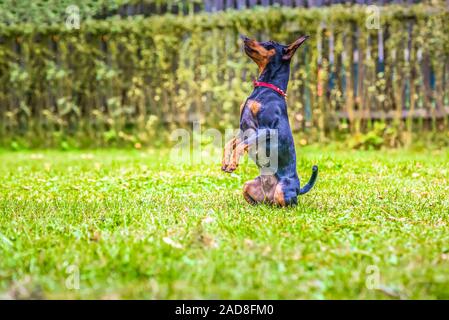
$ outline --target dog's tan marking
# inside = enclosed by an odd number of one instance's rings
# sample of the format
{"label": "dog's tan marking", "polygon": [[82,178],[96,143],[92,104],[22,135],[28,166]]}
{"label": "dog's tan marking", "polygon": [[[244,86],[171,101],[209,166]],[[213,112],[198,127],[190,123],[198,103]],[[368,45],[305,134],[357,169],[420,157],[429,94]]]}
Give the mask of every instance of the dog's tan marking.
{"label": "dog's tan marking", "polygon": [[247,181],[244,185],[243,191],[243,195],[246,201],[251,204],[254,205],[258,203],[266,203],[270,204],[274,203],[274,195],[276,187],[278,183],[278,179],[273,175],[262,175],[250,181]]}
{"label": "dog's tan marking", "polygon": [[248,150],[248,145],[244,143],[241,143],[237,145],[233,151],[231,158],[231,160],[229,164],[224,171],[228,172],[232,172],[235,171],[238,166],[241,156],[243,156]]}
{"label": "dog's tan marking", "polygon": [[276,50],[275,49],[267,50],[264,49],[266,52],[261,62],[259,63],[256,61],[259,67],[259,75],[262,74],[270,60],[272,56],[273,56],[276,54]]}
{"label": "dog's tan marking", "polygon": [[232,153],[236,146],[239,142],[239,139],[234,137],[227,143],[226,143],[223,154],[222,163],[222,170],[225,170],[226,168],[229,164]]}
{"label": "dog's tan marking", "polygon": [[284,194],[282,190],[281,183],[277,184],[274,194],[274,200],[275,204],[280,205],[278,206],[284,207],[286,206]]}
{"label": "dog's tan marking", "polygon": [[276,51],[274,48],[269,50],[266,49],[256,41],[251,39],[245,43],[251,50],[247,51],[245,50],[248,56],[258,65],[259,69],[259,74],[262,74],[270,60],[272,56],[276,55]]}
{"label": "dog's tan marking", "polygon": [[260,177],[258,177],[254,179],[245,183],[243,189],[243,195],[245,199],[249,204],[254,205],[263,202],[265,198]]}
{"label": "dog's tan marking", "polygon": [[247,104],[250,109],[253,116],[255,116],[259,113],[261,106],[262,105],[258,102],[254,100],[248,100]]}
{"label": "dog's tan marking", "polygon": [[270,203],[274,203],[274,196],[276,188],[278,184],[278,179],[273,175],[262,175],[260,176],[262,183],[262,189],[264,193],[265,197],[265,200]]}

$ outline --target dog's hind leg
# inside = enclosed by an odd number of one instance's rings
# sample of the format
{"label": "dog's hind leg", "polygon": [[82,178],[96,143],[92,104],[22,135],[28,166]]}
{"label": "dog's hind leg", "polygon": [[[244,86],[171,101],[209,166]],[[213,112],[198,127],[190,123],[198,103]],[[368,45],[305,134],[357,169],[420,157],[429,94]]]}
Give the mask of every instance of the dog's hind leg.
{"label": "dog's hind leg", "polygon": [[250,204],[255,205],[255,204],[263,202],[265,198],[264,193],[262,187],[262,183],[260,177],[255,178],[255,179],[248,181],[244,184],[243,191],[243,195],[246,201]]}
{"label": "dog's hind leg", "polygon": [[278,183],[275,190],[274,195],[274,200],[275,204],[280,206],[283,207],[295,205],[297,204],[297,192],[296,188],[292,186],[288,187],[287,187],[282,183]]}
{"label": "dog's hind leg", "polygon": [[268,202],[271,200],[267,198],[267,194],[264,191],[262,180],[260,176],[256,178],[245,183],[243,189],[243,195],[246,201],[251,204],[254,205],[259,203]]}
{"label": "dog's hind leg", "polygon": [[274,198],[274,194],[277,183],[277,179],[272,175],[262,175],[254,179],[245,183],[243,190],[243,195],[246,201],[251,204],[264,203],[273,203]]}

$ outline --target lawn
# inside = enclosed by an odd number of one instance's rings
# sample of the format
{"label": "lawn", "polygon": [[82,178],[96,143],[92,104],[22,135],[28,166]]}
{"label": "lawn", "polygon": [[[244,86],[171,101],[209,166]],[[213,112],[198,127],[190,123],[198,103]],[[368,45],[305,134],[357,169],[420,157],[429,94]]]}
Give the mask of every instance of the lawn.
{"label": "lawn", "polygon": [[319,299],[368,298],[393,299],[400,298],[449,299],[449,150],[418,152],[404,151],[341,151],[326,148],[304,147],[299,150],[298,171],[303,183],[309,179],[312,163],[320,166],[319,181],[311,192],[299,198],[298,207],[283,209],[262,205],[254,207],[247,204],[241,196],[242,183],[258,175],[255,166],[249,162],[230,175],[221,172],[219,155],[202,165],[170,162],[168,153],[154,150],[52,151],[0,152],[0,298],[113,298],[182,299],[186,298],[237,299]]}

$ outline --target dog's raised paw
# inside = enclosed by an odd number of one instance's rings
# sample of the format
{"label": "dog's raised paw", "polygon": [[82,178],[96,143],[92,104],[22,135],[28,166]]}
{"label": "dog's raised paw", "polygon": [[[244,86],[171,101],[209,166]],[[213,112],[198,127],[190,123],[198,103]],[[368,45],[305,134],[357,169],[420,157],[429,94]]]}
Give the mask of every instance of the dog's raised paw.
{"label": "dog's raised paw", "polygon": [[233,164],[231,164],[227,166],[224,171],[228,173],[231,173],[237,169],[237,165]]}

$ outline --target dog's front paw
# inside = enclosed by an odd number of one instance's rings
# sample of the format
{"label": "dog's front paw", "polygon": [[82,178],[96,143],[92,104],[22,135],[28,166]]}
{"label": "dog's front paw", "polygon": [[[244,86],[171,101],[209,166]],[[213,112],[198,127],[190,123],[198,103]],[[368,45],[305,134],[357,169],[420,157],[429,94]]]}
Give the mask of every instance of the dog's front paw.
{"label": "dog's front paw", "polygon": [[237,169],[238,165],[234,163],[232,163],[228,165],[224,170],[225,172],[230,173],[234,172]]}
{"label": "dog's front paw", "polygon": [[224,162],[223,160],[221,167],[221,170],[225,172],[227,172],[227,169],[230,164],[228,162]]}

